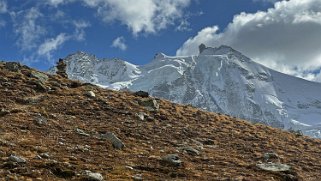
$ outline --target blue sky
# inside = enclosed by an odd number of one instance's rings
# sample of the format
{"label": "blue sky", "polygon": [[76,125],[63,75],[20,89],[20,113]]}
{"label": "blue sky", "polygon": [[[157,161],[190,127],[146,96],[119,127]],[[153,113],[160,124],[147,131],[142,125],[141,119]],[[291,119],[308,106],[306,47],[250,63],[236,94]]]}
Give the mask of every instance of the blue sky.
{"label": "blue sky", "polygon": [[[197,47],[201,42],[209,46],[218,46],[222,44],[227,44],[247,55],[258,62],[282,72],[315,81],[321,80],[320,76],[321,58],[321,47],[317,35],[321,35],[320,21],[321,13],[321,5],[320,0],[293,0],[279,2],[275,0],[40,0],[0,0],[0,60],[16,60],[38,69],[45,70],[52,66],[58,59],[80,50],[93,54],[100,58],[120,58],[135,64],[145,64],[152,60],[155,53],[162,52],[168,55],[189,55],[196,54]],[[299,47],[307,47],[306,49],[302,48],[301,54],[297,54]]]}

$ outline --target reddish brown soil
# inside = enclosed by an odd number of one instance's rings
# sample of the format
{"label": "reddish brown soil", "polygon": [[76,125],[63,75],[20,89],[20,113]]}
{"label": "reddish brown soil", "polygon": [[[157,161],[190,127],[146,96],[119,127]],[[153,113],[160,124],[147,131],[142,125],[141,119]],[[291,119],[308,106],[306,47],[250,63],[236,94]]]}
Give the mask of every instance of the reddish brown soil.
{"label": "reddish brown soil", "polygon": [[[175,104],[165,100],[158,100],[160,107],[159,111],[151,112],[137,103],[141,98],[129,92],[111,91],[91,85],[68,80],[58,76],[51,76],[43,85],[47,90],[42,89],[37,78],[32,78],[29,74],[36,71],[23,66],[18,72],[13,72],[4,68],[4,63],[0,63],[0,137],[0,180],[86,180],[82,173],[86,170],[103,174],[104,180],[132,180],[134,175],[139,174],[145,180],[293,180],[321,180],[321,140],[309,138],[259,124],[251,124],[245,121],[224,115],[207,112],[188,106]],[[280,162],[292,166],[291,171],[283,172],[271,172],[262,170],[256,167],[257,163],[262,162],[264,153],[272,151],[280,156]],[[111,141],[99,139],[99,133],[112,132],[120,138],[126,146],[121,151],[112,147]],[[171,153],[177,153],[184,164],[178,167],[165,164],[160,158]],[[8,163],[7,159],[12,154],[23,157],[28,162],[14,165]],[[181,146],[190,146],[200,151],[199,155],[191,155],[180,150]],[[150,117],[143,121],[138,118],[137,112],[144,112]],[[37,125],[36,120],[40,113],[47,123]],[[84,130],[89,136],[80,135],[74,130],[78,128]],[[87,97],[86,92],[90,90],[95,93],[97,97]],[[49,158],[35,158],[42,153],[49,153]]]}

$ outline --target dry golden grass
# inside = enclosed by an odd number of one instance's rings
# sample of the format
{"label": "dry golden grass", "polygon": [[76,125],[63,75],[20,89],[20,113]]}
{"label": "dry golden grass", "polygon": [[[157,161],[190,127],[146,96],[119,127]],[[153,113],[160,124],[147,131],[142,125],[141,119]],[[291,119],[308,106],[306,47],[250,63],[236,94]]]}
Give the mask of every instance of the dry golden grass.
{"label": "dry golden grass", "polygon": [[[9,71],[0,63],[0,109],[6,109],[11,113],[0,116],[0,180],[79,180],[84,179],[82,173],[86,170],[101,173],[106,180],[132,180],[132,175],[141,174],[144,180],[309,180],[321,181],[321,141],[303,136],[297,136],[291,133],[259,124],[254,124],[225,115],[201,111],[190,106],[174,104],[165,100],[159,100],[160,110],[152,113],[137,103],[140,98],[129,92],[120,92],[102,89],[92,85],[79,83],[56,76],[51,76],[43,85],[55,91],[46,91],[38,90],[33,83],[39,81],[28,76],[32,70],[27,68],[22,68],[19,73]],[[272,150],[280,156],[280,161],[291,166],[293,171],[283,173],[276,173],[260,170],[254,165],[263,160],[263,154]],[[122,150],[116,150],[108,140],[99,139],[99,134],[103,132],[114,132],[127,146]],[[160,161],[161,156],[177,152],[183,162],[181,166],[175,167],[164,164]],[[27,163],[11,168],[5,167],[6,158],[12,154],[18,155],[27,159]],[[200,155],[192,156],[181,150],[181,146],[190,146],[200,151]],[[151,119],[142,121],[136,116],[138,112],[145,112]],[[40,114],[48,121],[42,125],[36,124],[35,119]],[[83,136],[74,131],[78,128],[83,130],[91,136]],[[96,94],[96,98],[90,98],[84,94],[90,90]],[[51,157],[40,159],[35,157],[43,153],[48,153]],[[57,171],[63,171],[65,175]],[[70,177],[69,173],[75,174]]]}

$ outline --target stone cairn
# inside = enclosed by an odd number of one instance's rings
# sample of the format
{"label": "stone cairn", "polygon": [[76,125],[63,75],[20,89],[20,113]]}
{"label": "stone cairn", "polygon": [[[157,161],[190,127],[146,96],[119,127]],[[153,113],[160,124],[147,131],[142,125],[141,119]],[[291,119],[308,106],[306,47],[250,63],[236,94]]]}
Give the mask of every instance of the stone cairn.
{"label": "stone cairn", "polygon": [[68,78],[68,76],[66,72],[66,65],[63,59],[59,59],[59,60],[56,67],[57,69],[57,75],[59,75],[65,78]]}

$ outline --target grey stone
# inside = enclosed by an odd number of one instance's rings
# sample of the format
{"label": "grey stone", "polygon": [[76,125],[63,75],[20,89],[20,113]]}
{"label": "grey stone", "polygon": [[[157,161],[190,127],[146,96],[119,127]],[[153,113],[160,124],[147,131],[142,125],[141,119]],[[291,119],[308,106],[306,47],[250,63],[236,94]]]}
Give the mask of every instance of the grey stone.
{"label": "grey stone", "polygon": [[195,149],[192,147],[186,146],[188,147],[184,147],[180,149],[182,150],[190,155],[196,156],[199,155],[199,151]]}
{"label": "grey stone", "polygon": [[47,124],[47,119],[40,114],[39,113],[35,119],[35,123],[39,126],[43,126],[41,125]]}
{"label": "grey stone", "polygon": [[260,163],[262,164],[257,164],[257,167],[263,170],[277,172],[281,172],[288,171],[292,168],[288,165],[279,163]]}
{"label": "grey stone", "polygon": [[39,156],[46,159],[50,158],[49,154],[47,153],[42,153],[40,154],[39,155]]}
{"label": "grey stone", "polygon": [[78,128],[75,129],[77,130],[75,130],[77,134],[84,136],[88,136],[86,137],[91,136],[83,130]]}
{"label": "grey stone", "polygon": [[136,113],[136,115],[140,120],[144,121],[146,114],[142,112],[138,112],[140,113]]}
{"label": "grey stone", "polygon": [[86,96],[91,97],[96,97],[95,93],[93,91],[89,91],[85,93]]}
{"label": "grey stone", "polygon": [[123,142],[113,133],[109,132],[105,133],[107,134],[102,134],[101,137],[105,138],[112,142],[113,147],[117,149],[123,149],[125,146]]}
{"label": "grey stone", "polygon": [[75,150],[83,152],[87,152],[91,150],[89,149],[92,148],[88,145],[82,146],[84,145],[77,145],[74,147],[74,151]]}
{"label": "grey stone", "polygon": [[162,158],[163,161],[171,165],[175,166],[179,166],[183,163],[182,162],[177,154],[169,154],[163,157]]}
{"label": "grey stone", "polygon": [[10,71],[15,72],[19,72],[22,67],[22,65],[20,63],[16,62],[8,62],[5,64],[5,68]]}
{"label": "grey stone", "polygon": [[26,159],[23,158],[15,155],[10,155],[8,159],[8,161],[19,163],[26,163]]}
{"label": "grey stone", "polygon": [[143,180],[142,175],[143,174],[137,174],[133,176],[132,175],[132,179],[135,181],[139,181]]}
{"label": "grey stone", "polygon": [[159,103],[153,98],[145,98],[143,99],[142,99],[138,101],[139,105],[144,106],[147,110],[152,111],[158,111],[159,109]]}
{"label": "grey stone", "polygon": [[45,83],[49,78],[46,74],[39,72],[33,71],[28,75],[31,77],[38,79],[41,83]]}
{"label": "grey stone", "polygon": [[267,152],[269,153],[265,153],[263,157],[265,162],[279,162],[279,157],[277,153],[273,152]]}
{"label": "grey stone", "polygon": [[85,172],[85,176],[87,180],[94,181],[103,181],[104,179],[102,175],[103,174],[97,173],[96,173],[86,170]]}
{"label": "grey stone", "polygon": [[47,91],[48,89],[40,80],[35,82],[34,83],[34,84],[36,87],[35,86],[36,90],[41,91]]}

